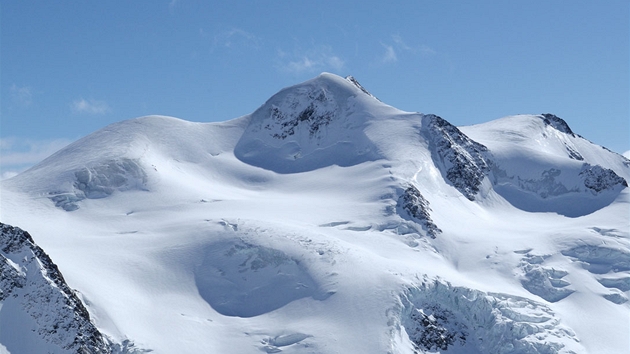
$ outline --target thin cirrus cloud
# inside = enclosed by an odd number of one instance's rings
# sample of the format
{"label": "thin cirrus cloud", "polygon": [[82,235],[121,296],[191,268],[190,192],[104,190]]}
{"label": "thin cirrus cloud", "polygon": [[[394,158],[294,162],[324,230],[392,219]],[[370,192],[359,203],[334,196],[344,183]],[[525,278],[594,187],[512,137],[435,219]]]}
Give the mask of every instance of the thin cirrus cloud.
{"label": "thin cirrus cloud", "polygon": [[76,100],[72,102],[70,106],[71,110],[75,113],[83,114],[96,115],[101,115],[106,113],[110,111],[110,109],[106,102],[91,99],[87,100],[83,98]]}
{"label": "thin cirrus cloud", "polygon": [[400,35],[391,35],[391,43],[385,43],[381,42],[382,46],[385,50],[381,58],[381,63],[394,63],[399,60],[398,53],[409,53],[417,55],[426,56],[431,56],[437,54],[435,50],[430,47],[426,45],[419,45],[413,46],[406,43]]}
{"label": "thin cirrus cloud", "polygon": [[345,61],[334,53],[329,46],[317,46],[305,51],[295,51],[292,53],[288,53],[282,50],[278,50],[278,63],[277,68],[282,71],[294,74],[298,74],[315,72],[325,70],[339,71],[345,66]]}
{"label": "thin cirrus cloud", "polygon": [[10,89],[10,98],[13,103],[23,107],[27,107],[31,105],[33,101],[32,88],[25,86],[19,86],[13,83]]}
{"label": "thin cirrus cloud", "polygon": [[[244,30],[237,28],[233,28],[218,33],[213,36],[213,48],[228,48],[232,49],[237,48],[259,48],[262,40],[258,37]],[[202,37],[207,36],[206,32],[201,28],[199,32]]]}
{"label": "thin cirrus cloud", "polygon": [[43,140],[23,139],[15,137],[0,138],[0,179],[4,179],[12,177],[41,161],[72,142],[71,140],[65,139]]}
{"label": "thin cirrus cloud", "polygon": [[385,48],[385,52],[382,58],[382,62],[385,63],[392,63],[398,61],[397,54],[396,56],[396,52],[393,47],[394,46],[383,44],[385,43],[381,43],[384,48]]}

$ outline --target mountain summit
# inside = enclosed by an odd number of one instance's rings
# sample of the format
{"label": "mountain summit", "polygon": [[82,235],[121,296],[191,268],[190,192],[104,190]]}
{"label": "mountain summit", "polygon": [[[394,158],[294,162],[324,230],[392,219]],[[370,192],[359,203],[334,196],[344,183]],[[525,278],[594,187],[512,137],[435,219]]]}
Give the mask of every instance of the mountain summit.
{"label": "mountain summit", "polygon": [[251,115],[251,120],[235,149],[236,156],[244,162],[262,167],[282,173],[299,172],[334,164],[347,166],[381,158],[376,147],[366,136],[364,131],[371,120],[376,119],[374,113],[384,109],[392,109],[379,101],[366,90],[352,77],[344,79],[331,74],[324,73],[312,80],[284,89],[272,97],[261,107]]}
{"label": "mountain summit", "polygon": [[252,114],[220,123],[194,123],[163,116],[149,116],[115,123],[73,143],[22,174],[0,182],[0,208],[6,246],[19,234],[25,247],[3,247],[0,258],[6,272],[0,280],[0,353],[24,353],[32,342],[51,353],[73,353],[80,349],[117,353],[283,352],[290,353],[626,353],[630,288],[630,235],[628,231],[630,160],[594,144],[574,132],[566,121],[552,114],[511,116],[473,126],[457,127],[438,115],[401,111],[378,100],[354,79],[324,73],[313,79],[279,91]]}

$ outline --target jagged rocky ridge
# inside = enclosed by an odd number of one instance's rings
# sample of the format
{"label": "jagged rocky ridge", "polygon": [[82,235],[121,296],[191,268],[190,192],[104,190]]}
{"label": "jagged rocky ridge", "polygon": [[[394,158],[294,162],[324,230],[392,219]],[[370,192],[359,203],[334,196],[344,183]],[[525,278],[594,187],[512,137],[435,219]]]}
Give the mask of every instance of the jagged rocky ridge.
{"label": "jagged rocky ridge", "polygon": [[[32,331],[39,340],[46,344],[48,353],[107,354],[140,354],[152,351],[139,348],[131,341],[127,339],[118,344],[101,333],[93,322],[87,309],[74,290],[69,287],[57,266],[45,252],[34,241],[29,233],[17,227],[0,222],[0,310],[4,306],[14,307],[32,320]],[[19,353],[25,350],[32,350],[32,343],[23,343],[34,339],[26,337],[24,339],[16,338],[8,342],[18,347],[6,347],[13,353]]]}
{"label": "jagged rocky ridge", "polygon": [[72,289],[68,287],[60,271],[47,254],[38,246],[34,243],[32,237],[26,232],[16,227],[0,223],[0,302],[13,301],[35,321],[36,325],[33,329],[41,339],[70,353],[113,353],[109,343],[98,330],[91,321],[89,313]]}
{"label": "jagged rocky ridge", "polygon": [[428,132],[426,137],[434,155],[434,161],[438,165],[446,180],[456,188],[467,198],[471,201],[475,199],[475,195],[479,190],[481,183],[490,170],[487,156],[488,150],[485,146],[476,142],[469,138],[456,127],[445,120],[438,116],[429,114],[424,116]]}
{"label": "jagged rocky ridge", "polygon": [[589,189],[595,194],[608,189],[611,189],[619,185],[624,187],[628,187],[628,184],[626,180],[618,175],[612,169],[607,169],[597,165],[595,166],[585,163],[582,168],[582,171],[578,174],[584,179],[584,186]]}

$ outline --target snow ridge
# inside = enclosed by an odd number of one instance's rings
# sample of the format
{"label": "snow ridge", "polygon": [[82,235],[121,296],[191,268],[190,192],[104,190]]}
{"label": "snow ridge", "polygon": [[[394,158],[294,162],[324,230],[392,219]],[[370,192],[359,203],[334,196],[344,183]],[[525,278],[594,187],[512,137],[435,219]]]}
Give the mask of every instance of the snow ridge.
{"label": "snow ridge", "polygon": [[378,100],[378,98],[370,93],[367,89],[366,89],[352,76],[347,76],[345,79],[349,81],[366,94]]}

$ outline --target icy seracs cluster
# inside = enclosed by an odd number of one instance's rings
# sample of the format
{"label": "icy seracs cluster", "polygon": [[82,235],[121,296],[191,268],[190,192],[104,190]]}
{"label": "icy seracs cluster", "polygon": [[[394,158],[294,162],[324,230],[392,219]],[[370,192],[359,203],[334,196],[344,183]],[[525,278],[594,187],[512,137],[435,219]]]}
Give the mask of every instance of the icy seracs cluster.
{"label": "icy seracs cluster", "polygon": [[78,202],[85,199],[95,199],[104,198],[111,195],[116,191],[137,190],[146,189],[147,175],[137,160],[122,158],[117,160],[111,160],[99,165],[81,168],[74,173],[75,179],[70,190],[51,192],[49,198],[58,207],[62,208],[67,211],[73,211],[79,208]]}
{"label": "icy seracs cluster", "polygon": [[401,296],[401,314],[400,323],[416,348],[421,351],[435,352],[441,350],[453,350],[458,353],[491,353],[506,354],[511,353],[526,354],[570,354],[585,353],[573,331],[562,325],[552,310],[546,305],[524,298],[502,293],[488,293],[464,287],[458,287],[438,279],[425,279],[422,283],[408,288]]}

